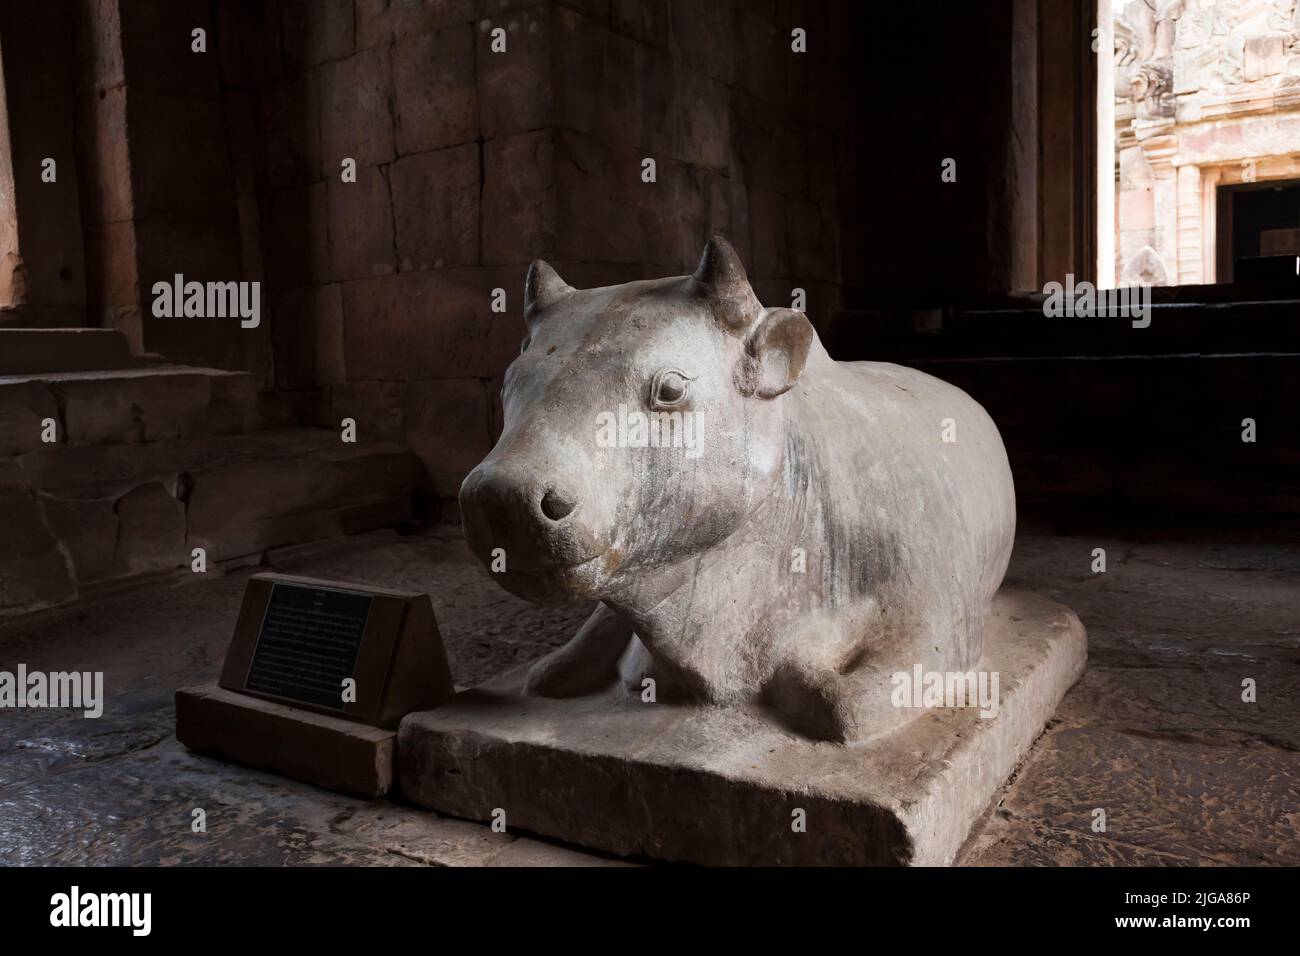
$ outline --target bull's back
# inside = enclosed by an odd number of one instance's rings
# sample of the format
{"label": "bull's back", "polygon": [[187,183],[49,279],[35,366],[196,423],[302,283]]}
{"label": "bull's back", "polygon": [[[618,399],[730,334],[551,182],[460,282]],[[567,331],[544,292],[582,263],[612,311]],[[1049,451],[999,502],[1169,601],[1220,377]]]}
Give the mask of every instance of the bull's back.
{"label": "bull's back", "polygon": [[840,493],[858,500],[858,507],[880,514],[882,506],[904,536],[909,536],[918,560],[927,561],[933,556],[948,556],[962,568],[977,595],[989,600],[1002,581],[1014,539],[1015,519],[1014,485],[1007,456],[998,429],[983,407],[961,389],[918,370],[893,364],[870,362],[839,363],[827,361],[814,369],[811,399],[822,407],[823,425],[837,435],[830,444],[835,459],[827,469],[839,473]]}

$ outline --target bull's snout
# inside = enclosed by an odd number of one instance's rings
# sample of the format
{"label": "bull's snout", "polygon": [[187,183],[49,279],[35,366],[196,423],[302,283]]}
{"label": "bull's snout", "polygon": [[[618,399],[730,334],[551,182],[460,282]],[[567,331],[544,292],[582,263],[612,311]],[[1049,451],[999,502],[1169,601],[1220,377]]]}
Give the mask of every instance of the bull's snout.
{"label": "bull's snout", "polygon": [[491,462],[483,462],[466,477],[460,492],[460,504],[467,540],[471,548],[482,560],[490,561],[494,549],[504,549],[509,562],[520,568],[564,567],[580,563],[590,557],[593,543],[590,531],[582,522],[581,497],[577,489],[546,478]]}

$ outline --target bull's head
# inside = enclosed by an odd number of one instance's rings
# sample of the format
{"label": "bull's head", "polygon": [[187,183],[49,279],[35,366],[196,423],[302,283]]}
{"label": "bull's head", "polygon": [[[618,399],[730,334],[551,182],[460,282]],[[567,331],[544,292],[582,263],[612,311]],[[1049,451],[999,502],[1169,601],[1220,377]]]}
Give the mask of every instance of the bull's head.
{"label": "bull's head", "polygon": [[746,519],[758,497],[779,491],[786,452],[781,396],[797,383],[816,337],[804,313],[760,306],[734,249],[722,238],[708,242],[695,275],[586,290],[570,288],[545,261],[535,261],[528,271],[525,294],[527,330],[520,356],[509,366],[503,385],[504,431],[492,452],[464,479],[459,500],[469,545],[484,563],[505,562],[498,579],[510,591],[531,600],[607,597],[648,570],[689,559],[727,539]]}

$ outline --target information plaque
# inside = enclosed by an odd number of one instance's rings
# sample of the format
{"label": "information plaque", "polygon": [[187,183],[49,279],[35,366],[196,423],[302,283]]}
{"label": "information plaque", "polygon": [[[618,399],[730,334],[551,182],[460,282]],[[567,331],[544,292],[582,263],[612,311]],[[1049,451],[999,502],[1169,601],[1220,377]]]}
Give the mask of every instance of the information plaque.
{"label": "information plaque", "polygon": [[331,788],[369,796],[385,794],[393,783],[396,727],[406,713],[435,708],[454,694],[453,683],[428,595],[324,580],[266,573],[250,578],[218,684],[179,690],[176,695],[177,737],[192,750],[210,752]]}

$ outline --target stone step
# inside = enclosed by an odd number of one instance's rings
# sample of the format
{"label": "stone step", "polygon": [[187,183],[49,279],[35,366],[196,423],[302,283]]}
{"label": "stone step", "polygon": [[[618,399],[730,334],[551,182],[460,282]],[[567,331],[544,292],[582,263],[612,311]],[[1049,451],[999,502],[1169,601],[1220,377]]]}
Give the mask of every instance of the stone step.
{"label": "stone step", "polygon": [[269,548],[390,527],[410,519],[420,462],[403,444],[392,442],[343,443],[333,429],[293,428],[238,435],[99,445],[50,446],[0,459],[0,615],[12,615],[74,600],[90,587],[135,576],[191,568],[193,549],[203,547],[208,565],[260,553]]}
{"label": "stone step", "polygon": [[162,365],[151,367],[48,373],[26,373],[0,376],[0,456],[19,454],[43,448],[44,421],[54,419],[58,443],[76,446],[147,442],[197,436],[247,433],[261,427],[255,384],[249,373],[195,367]]}
{"label": "stone step", "polygon": [[116,330],[92,328],[0,328],[0,375],[31,374],[121,369],[143,367],[157,363],[152,358],[132,356],[126,336]]}

